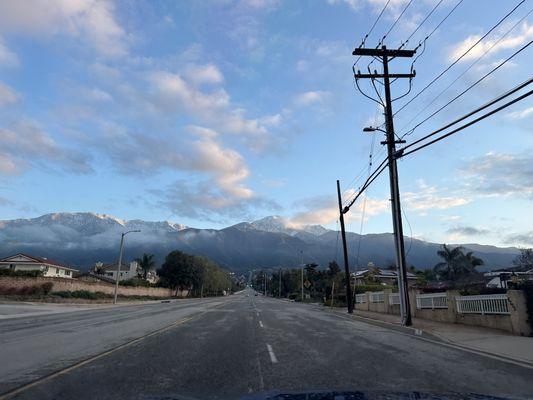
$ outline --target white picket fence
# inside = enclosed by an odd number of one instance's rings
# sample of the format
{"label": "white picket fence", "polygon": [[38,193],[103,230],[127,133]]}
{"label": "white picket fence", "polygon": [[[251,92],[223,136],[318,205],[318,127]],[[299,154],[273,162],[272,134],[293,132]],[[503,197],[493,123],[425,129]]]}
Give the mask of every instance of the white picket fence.
{"label": "white picket fence", "polygon": [[400,303],[400,298],[399,293],[393,293],[389,294],[389,304],[392,305],[399,305]]}
{"label": "white picket fence", "polygon": [[364,293],[362,294],[356,294],[355,298],[356,302],[356,304],[361,304],[366,303],[366,294]]}
{"label": "white picket fence", "polygon": [[371,293],[370,294],[370,303],[384,303],[385,299],[385,293],[383,292],[373,292]]}
{"label": "white picket fence", "polygon": [[508,299],[506,294],[495,294],[491,295],[460,296],[455,298],[457,312],[461,314],[479,314],[483,315],[488,314],[510,314],[508,306]]}
{"label": "white picket fence", "polygon": [[447,293],[429,293],[427,294],[417,294],[416,298],[417,309],[448,309]]}

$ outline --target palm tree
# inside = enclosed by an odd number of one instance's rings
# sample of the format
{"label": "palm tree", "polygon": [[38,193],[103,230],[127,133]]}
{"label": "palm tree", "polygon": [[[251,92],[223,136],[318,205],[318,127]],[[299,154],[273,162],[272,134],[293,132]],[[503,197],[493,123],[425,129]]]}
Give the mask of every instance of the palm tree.
{"label": "palm tree", "polygon": [[154,256],[155,255],[151,254],[144,253],[142,257],[137,259],[136,260],[140,267],[142,271],[142,278],[146,280],[149,271],[152,270],[155,265],[155,261],[153,260]]}
{"label": "palm tree", "polygon": [[436,253],[445,261],[439,263],[435,265],[434,269],[437,274],[442,277],[449,280],[453,280],[459,272],[462,262],[464,259],[463,247],[459,246],[454,248],[450,248],[445,244],[443,244],[442,249]]}
{"label": "palm tree", "polygon": [[480,258],[473,256],[473,252],[471,251],[464,255],[463,262],[464,262],[465,272],[468,274],[475,272],[475,268],[478,266],[484,265],[484,261]]}

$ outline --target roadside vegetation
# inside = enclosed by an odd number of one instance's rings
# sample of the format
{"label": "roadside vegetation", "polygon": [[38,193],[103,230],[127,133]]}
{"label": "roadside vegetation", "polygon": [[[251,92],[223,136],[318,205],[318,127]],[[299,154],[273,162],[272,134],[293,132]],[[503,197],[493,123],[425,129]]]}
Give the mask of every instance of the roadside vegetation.
{"label": "roadside vegetation", "polygon": [[169,288],[177,292],[179,290],[189,290],[192,296],[200,296],[198,297],[222,295],[241,289],[234,281],[231,276],[230,272],[220,267],[219,265],[205,257],[190,255],[180,251],[176,250],[167,255],[164,262],[157,272],[160,279],[158,285]]}
{"label": "roadside vegetation", "polygon": [[[484,261],[460,246],[454,247],[443,244],[437,254],[441,260],[432,268],[421,270],[412,265],[408,268],[408,272],[415,274],[417,278],[415,287],[421,291],[430,292],[436,292],[450,290],[457,290],[463,295],[489,294],[505,292],[506,289],[486,287],[486,280],[478,268],[484,265]],[[331,261],[326,269],[318,269],[318,265],[313,263],[304,265],[304,301],[313,302],[323,302],[328,305],[332,304],[342,306],[346,305],[345,292],[345,282],[344,273],[335,261]],[[257,272],[253,277],[252,285],[259,292],[267,291],[270,295],[301,301],[302,297],[302,268],[292,268],[288,269]],[[371,265],[367,271],[360,279],[362,283],[355,284],[352,280],[352,287],[354,294],[379,291],[389,289],[394,292],[398,291],[397,284],[385,284],[379,279],[380,269]],[[533,249],[522,249],[520,255],[514,260],[512,269],[518,271],[525,271],[533,268]],[[531,302],[533,310],[533,289],[529,288],[528,284],[519,284],[520,288],[528,287],[526,291],[531,291],[532,298]],[[381,270],[396,270],[396,265],[389,265]],[[280,294],[280,275],[281,273],[281,292]]]}

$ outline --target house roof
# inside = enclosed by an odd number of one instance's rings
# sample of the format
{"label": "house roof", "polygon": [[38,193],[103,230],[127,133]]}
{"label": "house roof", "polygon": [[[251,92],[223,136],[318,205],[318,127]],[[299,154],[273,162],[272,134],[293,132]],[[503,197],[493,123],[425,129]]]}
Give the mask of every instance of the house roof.
{"label": "house roof", "polygon": [[82,279],[85,277],[90,277],[104,282],[111,283],[115,283],[115,280],[109,277],[107,277],[103,275],[95,274],[91,272],[86,272],[77,276],[78,279]]}
{"label": "house roof", "polygon": [[[13,262],[18,262],[10,260],[16,257],[22,257],[26,258],[28,263],[44,264],[69,270],[73,271],[77,271],[77,269],[71,268],[65,265],[53,260],[49,259],[45,257],[32,256],[22,253],[19,253],[0,259],[0,263],[4,263],[5,264]],[[22,261],[17,261],[20,262]]]}
{"label": "house roof", "polygon": [[[378,268],[375,269],[379,272],[378,273],[375,277],[382,278],[397,278],[398,275],[396,270],[385,270]],[[363,270],[359,270],[351,275],[357,278],[362,277],[370,271],[369,269],[365,269]],[[416,279],[417,277],[416,275],[410,272],[407,272],[407,279]]]}
{"label": "house roof", "polygon": [[[118,267],[117,269],[118,263],[116,262],[114,263],[108,264],[104,264],[101,268],[106,271],[117,271]],[[120,270],[122,271],[126,271],[130,270],[130,265],[123,262],[121,264]]]}

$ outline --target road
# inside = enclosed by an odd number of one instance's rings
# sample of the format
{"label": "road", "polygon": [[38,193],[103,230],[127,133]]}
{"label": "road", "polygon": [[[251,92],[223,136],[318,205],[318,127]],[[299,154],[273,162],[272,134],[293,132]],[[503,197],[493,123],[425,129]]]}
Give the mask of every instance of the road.
{"label": "road", "polygon": [[[438,393],[458,392],[529,398],[533,392],[533,370],[528,368],[431,342],[393,330],[350,319],[319,307],[244,294],[239,294],[223,298],[182,300],[168,304],[152,304],[55,314],[34,319],[19,318],[0,321],[1,344],[0,353],[0,392],[4,392],[56,371],[60,372],[26,387],[8,397],[22,399],[144,399],[150,398],[239,399],[247,395],[275,390],[288,391],[320,390],[415,391]],[[116,349],[120,345],[164,327],[168,328]],[[87,362],[78,361],[106,350],[110,351]]]}

